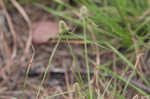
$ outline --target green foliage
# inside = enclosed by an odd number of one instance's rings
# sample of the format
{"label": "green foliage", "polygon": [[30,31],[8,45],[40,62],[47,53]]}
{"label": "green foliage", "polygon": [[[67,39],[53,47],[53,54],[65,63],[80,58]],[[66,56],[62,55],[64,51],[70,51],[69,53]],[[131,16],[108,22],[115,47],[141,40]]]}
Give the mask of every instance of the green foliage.
{"label": "green foliage", "polygon": [[[137,38],[139,42],[140,40],[139,46],[143,46],[145,45],[144,41],[147,37],[146,38],[146,34],[148,34],[149,26],[149,20],[147,20],[148,16],[145,16],[142,20],[141,22],[140,17],[141,16],[142,16],[145,11],[148,10],[148,5],[147,0],[107,0],[109,1],[105,0],[78,0],[77,2],[78,4],[83,6],[83,5],[87,8],[88,12],[87,17],[86,15],[87,20],[87,24],[91,26],[97,38],[98,43],[99,42],[101,41],[102,42],[106,40],[109,40],[114,38],[118,40],[118,42],[115,42],[114,45],[117,45],[122,46],[128,48],[133,48],[133,43],[131,34],[129,30],[129,25]],[[53,10],[50,8],[43,6],[39,5],[43,8],[48,11],[72,22],[78,25],[79,25],[83,26],[81,21],[79,21],[79,19],[72,18],[72,14],[68,15],[68,13],[62,13],[63,9],[58,11]],[[61,4],[61,9],[62,7],[62,6],[78,11],[80,10],[75,8],[63,2],[58,2],[58,0],[55,1],[59,4],[58,8]],[[96,23],[96,27],[95,25]]]}
{"label": "green foliage", "polygon": [[[90,14],[88,18],[92,20],[95,24],[99,26],[99,28],[103,28],[103,30],[112,35],[110,36],[117,39],[120,41],[118,45],[124,46],[125,47],[129,47],[133,45],[131,34],[129,31],[128,26],[130,25],[133,30],[131,31],[135,31],[136,36],[139,38],[141,38],[140,34],[143,34],[140,32],[144,32],[147,30],[143,29],[145,25],[145,24],[142,26],[140,25],[144,23],[144,21],[139,22],[138,16],[139,17],[148,9],[147,0],[142,0],[142,3],[141,0],[111,0],[107,2],[107,5],[100,1],[98,1],[96,2],[102,6],[95,5],[94,2],[91,2],[87,3],[87,2],[82,0],[81,2],[86,6],[89,11]],[[104,37],[101,35],[107,36],[107,35],[100,32],[101,31],[96,31],[94,32],[97,36],[97,40],[102,39],[99,37]],[[145,17],[144,19],[146,19]],[[142,43],[144,43],[143,41]],[[144,31],[141,31],[142,30]]]}
{"label": "green foliage", "polygon": [[[137,41],[136,42],[138,47],[141,48],[145,48],[143,47],[148,46],[148,42],[146,42],[146,40],[150,40],[149,29],[150,31],[149,17],[150,13],[144,14],[150,9],[148,4],[148,0],[80,0],[76,1],[76,3],[81,6],[79,8],[75,7],[72,6],[64,2],[57,0],[55,0],[57,7],[51,7],[53,8],[48,7],[35,3],[33,4],[40,7],[47,11],[60,17],[60,18],[68,21],[75,24],[74,30],[76,27],[80,27],[82,31],[82,33],[77,35],[76,33],[69,33],[71,34],[70,38],[74,38],[73,37],[77,38],[82,39],[87,42],[89,42],[103,48],[109,48],[112,52],[116,54],[118,59],[120,59],[124,61],[128,67],[128,68],[132,70],[132,73],[130,74],[128,79],[125,79],[107,67],[108,65],[107,62],[105,66],[99,65],[97,65],[98,68],[108,74],[111,74],[112,76],[120,81],[125,83],[125,86],[122,93],[126,92],[128,86],[132,87],[133,88],[142,95],[147,96],[148,94],[144,91],[136,86],[130,83],[130,81],[134,75],[138,75],[144,82],[147,86],[150,86],[150,84],[148,80],[144,77],[142,73],[138,71],[132,63],[132,61],[126,57],[128,55],[124,55],[117,50],[116,48],[121,47],[125,48],[129,50],[134,53],[135,53],[135,42],[133,42],[134,37]],[[92,62],[88,56],[88,51],[86,43],[85,46],[85,50],[84,48],[86,67],[87,65],[88,83],[89,92],[85,91],[86,95],[88,99],[93,99],[91,98],[96,97],[90,84],[90,75],[89,62]],[[90,29],[92,30],[96,37],[96,42],[92,40],[92,39],[90,35]],[[124,99],[124,94],[119,93],[115,96],[119,99]],[[104,97],[105,93],[109,93],[109,90],[105,89],[103,95]],[[77,11],[78,15],[72,12],[73,11]],[[68,9],[70,10],[65,12],[64,9]],[[82,82],[78,83],[83,87],[80,83]],[[111,62],[113,61],[109,62],[108,63],[113,63]],[[134,56],[135,54],[131,55]],[[67,39],[69,38],[68,36]],[[110,86],[112,85],[111,83]]]}

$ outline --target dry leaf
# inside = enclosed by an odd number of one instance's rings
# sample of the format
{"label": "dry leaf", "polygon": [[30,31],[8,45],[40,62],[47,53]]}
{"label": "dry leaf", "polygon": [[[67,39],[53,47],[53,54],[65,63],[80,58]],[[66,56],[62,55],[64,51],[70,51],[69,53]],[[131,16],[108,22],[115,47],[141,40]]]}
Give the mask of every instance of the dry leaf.
{"label": "dry leaf", "polygon": [[38,44],[43,43],[49,42],[47,41],[51,38],[57,38],[58,37],[59,27],[58,23],[57,22],[49,21],[38,21],[40,22],[33,23],[32,26],[32,38],[33,42]]}

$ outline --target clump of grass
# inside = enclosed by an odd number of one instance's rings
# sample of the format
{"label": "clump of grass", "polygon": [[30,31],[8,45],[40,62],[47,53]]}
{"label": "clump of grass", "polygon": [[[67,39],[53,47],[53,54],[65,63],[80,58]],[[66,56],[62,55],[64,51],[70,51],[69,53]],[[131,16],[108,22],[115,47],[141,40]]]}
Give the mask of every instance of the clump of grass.
{"label": "clump of grass", "polygon": [[[102,42],[108,39],[114,38],[120,42],[114,42],[114,45],[118,45],[129,48],[133,49],[133,43],[131,34],[129,30],[129,25],[132,29],[133,32],[134,30],[134,34],[137,38],[139,46],[145,46],[145,44],[144,40],[149,38],[145,35],[147,34],[148,36],[148,27],[149,29],[148,22],[148,16],[141,16],[144,15],[145,11],[148,11],[148,5],[147,0],[143,0],[142,2],[138,0],[128,1],[110,0],[112,1],[103,1],[101,0],[93,1],[87,0],[89,1],[80,1],[76,2],[87,7],[89,14],[85,17],[88,17],[87,22],[93,29],[96,36],[98,42]],[[62,12],[63,8],[61,11],[57,11],[47,7],[45,7],[41,5],[42,8],[48,11],[72,22],[77,24],[78,25],[82,25],[83,23],[79,20],[68,16],[68,13],[64,13]],[[61,6],[67,7],[67,8],[78,11],[79,9],[74,8],[71,6],[62,2],[56,2]],[[75,15],[69,15],[72,16],[77,16]],[[55,0],[57,1],[59,0]]]}
{"label": "clump of grass", "polygon": [[[150,11],[148,0],[80,0],[76,2],[79,6],[84,6],[87,10],[86,14],[82,15],[81,16],[80,10],[81,9],[79,9],[61,1],[55,0],[57,7],[57,11],[52,8],[47,7],[36,3],[35,5],[40,7],[47,11],[75,24],[77,26],[75,27],[80,27],[83,31],[83,35],[81,34],[71,33],[70,39],[71,38],[77,38],[85,40],[85,59],[87,68],[88,82],[88,86],[89,90],[85,92],[87,96],[88,99],[91,99],[98,98],[98,93],[91,84],[90,81],[91,79],[89,74],[90,72],[89,66],[89,62],[90,62],[94,61],[88,57],[88,51],[86,43],[87,41],[95,45],[101,47],[99,48],[110,50],[117,55],[117,59],[121,59],[125,62],[127,67],[132,71],[132,72],[127,80],[123,77],[119,75],[110,69],[108,65],[113,62],[111,61],[103,65],[101,64],[96,64],[96,67],[100,69],[102,71],[108,74],[111,74],[112,77],[119,80],[119,81],[123,81],[125,83],[125,87],[122,89],[123,93],[120,92],[117,96],[122,97],[124,97],[119,99],[124,99],[125,95],[127,91],[127,87],[129,86],[135,89],[136,91],[145,96],[148,96],[148,94],[140,88],[131,83],[130,82],[133,76],[137,75],[141,77],[141,79],[145,82],[147,86],[150,86],[149,82],[137,68],[136,64],[134,65],[132,60],[131,58],[127,58],[127,56],[133,57],[137,64],[139,62],[138,57],[145,47],[146,49],[149,44],[149,37],[150,39],[149,31],[150,27],[149,22],[149,9]],[[90,36],[90,32],[87,26],[90,26],[96,38],[96,42],[92,40]],[[110,91],[109,91],[107,87],[106,90],[102,91],[101,97],[103,97],[106,93],[110,95],[115,98]],[[125,50],[126,54],[127,55],[123,55],[120,51],[119,53],[118,48],[122,48]],[[115,89],[115,85],[110,82],[108,87]],[[64,12],[64,8],[69,9],[68,12]],[[80,14],[75,13],[73,12],[77,12],[80,13]],[[102,79],[99,79],[100,83]],[[127,52],[129,52],[130,51],[129,55]],[[82,21],[81,19],[82,16]]]}

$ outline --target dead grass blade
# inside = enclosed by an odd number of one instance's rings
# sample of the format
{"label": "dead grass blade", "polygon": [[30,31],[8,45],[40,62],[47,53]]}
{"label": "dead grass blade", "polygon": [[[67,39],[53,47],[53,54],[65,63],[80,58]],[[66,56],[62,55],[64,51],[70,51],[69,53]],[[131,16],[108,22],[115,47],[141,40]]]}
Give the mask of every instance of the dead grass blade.
{"label": "dead grass blade", "polygon": [[128,29],[131,34],[133,43],[135,48],[136,58],[135,68],[138,67],[138,69],[142,72],[141,64],[139,60],[139,59],[141,55],[137,41],[136,37],[134,32],[132,31],[130,26],[128,26]]}
{"label": "dead grass blade", "polygon": [[0,5],[5,15],[6,19],[8,23],[9,29],[10,27],[10,32],[12,33],[14,45],[13,47],[13,51],[11,57],[12,61],[13,59],[16,55],[17,50],[17,46],[16,42],[17,40],[17,36],[13,26],[13,24],[11,20],[11,18],[8,13],[5,5],[3,1],[4,0],[0,0]]}
{"label": "dead grass blade", "polygon": [[11,18],[8,13],[5,5],[3,1],[4,0],[0,0],[0,7],[1,7],[4,14],[6,18],[8,25],[9,28],[11,33],[13,34],[11,34],[13,38],[13,46],[11,54],[9,60],[6,65],[5,67],[5,71],[6,69],[9,74],[10,72],[10,66],[13,66],[11,64],[15,61],[13,61],[16,56],[17,50],[17,35],[13,26],[13,24]]}
{"label": "dead grass blade", "polygon": [[33,44],[31,44],[32,42],[32,31],[31,27],[32,23],[29,17],[21,5],[15,0],[10,0],[11,2],[16,8],[23,17],[26,22],[27,22],[29,30],[29,35],[28,39],[26,43],[25,52],[24,51],[25,56],[28,55],[30,46]]}
{"label": "dead grass blade", "polygon": [[[95,67],[95,72],[96,70],[94,77],[95,75],[94,79],[95,77],[95,81],[97,88],[97,92],[100,92],[101,87],[100,89],[99,78],[99,67],[98,69],[96,65]],[[96,49],[96,64],[100,65],[100,50],[98,46],[96,45],[92,48]],[[96,38],[94,33],[89,24],[88,27],[88,28],[90,32],[92,38],[94,42],[96,42]],[[99,97],[99,95],[101,94],[97,93],[98,97]]]}

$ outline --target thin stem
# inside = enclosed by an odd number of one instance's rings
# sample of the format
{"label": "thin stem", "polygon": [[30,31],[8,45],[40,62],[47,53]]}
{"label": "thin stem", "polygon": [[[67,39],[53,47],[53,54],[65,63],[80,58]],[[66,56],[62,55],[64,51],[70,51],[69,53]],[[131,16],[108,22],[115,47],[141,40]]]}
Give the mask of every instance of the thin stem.
{"label": "thin stem", "polygon": [[55,46],[49,59],[49,62],[47,67],[44,73],[44,75],[39,88],[38,89],[37,95],[36,98],[38,99],[38,97],[40,93],[41,88],[46,78],[47,72],[48,74],[48,69],[50,68],[51,64],[53,58],[57,48],[60,42],[61,38],[61,35],[58,40],[58,41]]}

